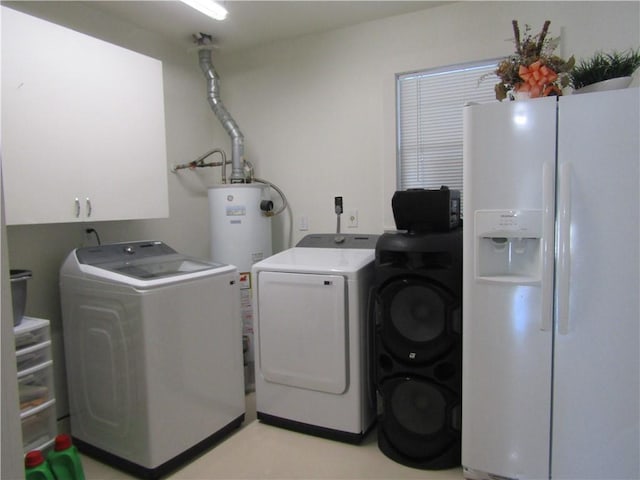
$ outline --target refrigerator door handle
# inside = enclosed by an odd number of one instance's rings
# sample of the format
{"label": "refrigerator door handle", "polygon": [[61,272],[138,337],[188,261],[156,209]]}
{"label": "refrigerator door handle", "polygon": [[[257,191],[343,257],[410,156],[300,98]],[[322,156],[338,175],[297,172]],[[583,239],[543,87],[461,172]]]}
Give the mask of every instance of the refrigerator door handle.
{"label": "refrigerator door handle", "polygon": [[564,162],[559,169],[558,224],[558,258],[557,285],[558,333],[562,335],[568,334],[569,328],[569,307],[571,247],[570,249],[571,235],[571,167],[569,162]]}
{"label": "refrigerator door handle", "polygon": [[543,199],[542,260],[541,303],[541,314],[540,331],[551,331],[553,324],[553,301],[554,245],[555,189],[554,166],[549,162],[544,162],[542,174],[543,178],[542,191]]}

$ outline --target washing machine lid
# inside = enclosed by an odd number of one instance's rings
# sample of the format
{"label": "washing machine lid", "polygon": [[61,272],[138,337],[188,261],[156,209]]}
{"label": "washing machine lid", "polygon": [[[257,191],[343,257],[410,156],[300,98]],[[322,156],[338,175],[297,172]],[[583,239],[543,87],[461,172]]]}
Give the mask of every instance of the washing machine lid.
{"label": "washing machine lid", "polygon": [[225,270],[225,266],[231,269],[235,267],[193,258],[180,254],[164,243],[159,241],[138,241],[79,248],[72,252],[76,259],[78,268],[81,272],[106,279],[141,287],[152,286],[174,281],[178,279],[183,280],[211,274],[212,270]]}
{"label": "washing machine lid", "polygon": [[274,271],[318,273],[336,273],[347,274],[357,272],[375,260],[375,249],[347,249],[325,248],[295,247],[274,255],[253,265],[253,271],[267,270]]}

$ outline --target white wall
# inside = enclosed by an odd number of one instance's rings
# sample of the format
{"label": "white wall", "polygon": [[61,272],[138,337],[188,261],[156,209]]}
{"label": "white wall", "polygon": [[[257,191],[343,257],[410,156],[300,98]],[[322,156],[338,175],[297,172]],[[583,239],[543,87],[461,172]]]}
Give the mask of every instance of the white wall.
{"label": "white wall", "polygon": [[[245,135],[246,157],[256,165],[257,175],[278,184],[288,196],[294,220],[301,215],[308,215],[310,232],[332,232],[335,227],[333,196],[343,195],[346,210],[359,210],[359,228],[342,230],[375,234],[394,226],[389,203],[395,188],[395,73],[507,55],[511,53],[511,19],[540,28],[545,19],[551,19],[551,35],[563,34],[562,55],[588,56],[598,49],[624,49],[640,45],[640,4],[636,2],[457,2],[428,10],[274,44],[235,54],[216,53],[213,59],[220,76],[223,101]],[[207,258],[209,250],[208,213],[205,185],[215,180],[212,173],[183,171],[180,175],[169,174],[170,219],[162,220],[8,227],[10,267],[32,269],[34,276],[28,285],[27,314],[52,320],[59,414],[66,413],[58,280],[58,268],[69,251],[85,242],[83,229],[90,226],[99,230],[103,242],[159,238],[182,252]],[[168,165],[186,162],[213,147],[225,148],[230,156],[230,141],[206,104],[205,84],[194,54],[181,45],[170,44],[158,36],[74,2],[17,2],[14,7],[163,60],[164,70]],[[274,220],[274,251],[287,247],[288,217]],[[296,229],[293,242],[305,235]]]}
{"label": "white wall", "polygon": [[[259,175],[279,185],[289,197],[294,220],[294,242],[305,233],[297,231],[297,217],[308,215],[310,231],[329,232],[334,230],[333,195],[343,195],[345,210],[359,210],[359,228],[353,232],[379,233],[384,229],[394,228],[390,199],[396,187],[395,154],[395,74],[471,61],[505,56],[513,52],[511,20],[518,19],[522,27],[527,22],[537,33],[546,19],[551,19],[551,35],[564,38],[559,52],[563,56],[587,57],[597,50],[637,48],[640,43],[639,2],[456,2],[435,8],[299,39],[293,42],[281,42],[238,54],[220,53],[216,61],[225,102],[244,132],[248,158],[254,162]],[[286,226],[280,220],[274,235],[274,249],[284,248]]]}

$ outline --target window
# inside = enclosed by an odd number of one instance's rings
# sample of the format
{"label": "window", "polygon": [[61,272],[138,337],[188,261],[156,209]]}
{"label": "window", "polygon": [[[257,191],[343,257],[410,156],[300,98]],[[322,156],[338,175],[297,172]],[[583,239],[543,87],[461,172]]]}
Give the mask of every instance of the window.
{"label": "window", "polygon": [[[462,173],[463,131],[462,108],[465,103],[471,101],[481,103],[495,101],[494,85],[498,80],[493,81],[491,73],[495,70],[498,60],[446,67],[399,75],[397,79],[397,189],[402,190],[410,188],[438,188],[443,185],[462,192]],[[479,83],[480,77],[489,73],[489,77]]]}

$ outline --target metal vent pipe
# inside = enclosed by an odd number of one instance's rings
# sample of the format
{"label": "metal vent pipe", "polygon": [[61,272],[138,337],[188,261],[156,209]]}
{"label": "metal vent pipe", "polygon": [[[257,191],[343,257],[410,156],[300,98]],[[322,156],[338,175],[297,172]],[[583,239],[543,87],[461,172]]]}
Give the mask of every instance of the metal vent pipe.
{"label": "metal vent pipe", "polygon": [[230,178],[230,183],[246,183],[243,166],[244,158],[244,137],[238,126],[221,101],[220,96],[219,77],[213,66],[211,58],[211,49],[203,48],[198,51],[200,66],[207,80],[208,94],[208,101],[214,113],[231,138],[232,144],[232,172]]}

